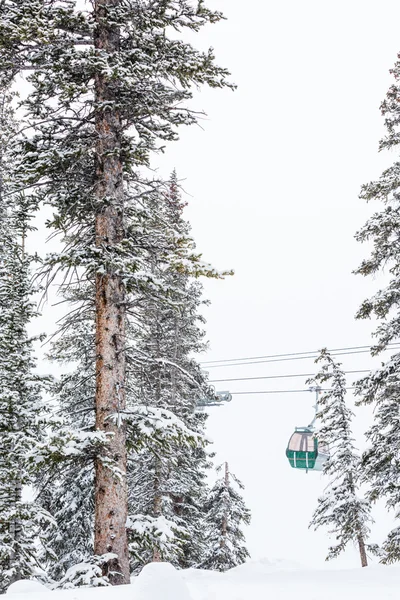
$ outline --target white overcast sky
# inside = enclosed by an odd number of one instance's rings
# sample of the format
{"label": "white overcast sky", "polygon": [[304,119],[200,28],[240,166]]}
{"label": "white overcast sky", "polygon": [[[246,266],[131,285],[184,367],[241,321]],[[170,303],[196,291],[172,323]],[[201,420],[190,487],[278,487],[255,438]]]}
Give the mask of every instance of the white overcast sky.
{"label": "white overcast sky", "polygon": [[[384,132],[379,106],[392,80],[389,72],[400,49],[400,2],[392,0],[273,0],[213,0],[208,4],[223,11],[228,20],[208,28],[195,38],[197,46],[214,46],[219,63],[230,69],[238,91],[205,90],[196,94],[194,106],[208,113],[201,126],[183,130],[180,142],[170,146],[156,165],[165,176],[175,167],[191,200],[187,212],[199,250],[217,269],[233,268],[236,275],[225,281],[205,282],[205,294],[212,302],[206,313],[210,349],[204,360],[224,359],[369,344],[373,323],[353,320],[359,303],[379,287],[379,280],[368,281],[351,274],[368,250],[354,241],[354,234],[374,208],[357,199],[361,184],[375,178],[393,157],[377,155],[378,141]],[[312,416],[312,395],[295,394],[237,395],[229,405],[210,410],[209,433],[215,444],[218,462],[227,461],[246,486],[245,498],[254,516],[246,537],[253,558],[285,558],[316,566],[322,565],[329,542],[324,532],[313,533],[307,527],[318,496],[326,483],[318,473],[306,474],[290,469],[285,456],[286,442],[295,426],[308,424]],[[308,360],[209,370],[211,379],[314,372],[314,364]],[[218,383],[216,388],[237,391],[305,388],[304,379]],[[381,507],[377,509],[372,541],[381,541],[391,524]],[[362,434],[369,424],[369,410],[358,408],[355,428],[360,449],[365,445]],[[376,364],[365,354],[344,357],[345,369],[364,369]],[[352,549],[333,566],[358,566],[358,557]],[[52,321],[52,308],[46,307],[44,320]]]}

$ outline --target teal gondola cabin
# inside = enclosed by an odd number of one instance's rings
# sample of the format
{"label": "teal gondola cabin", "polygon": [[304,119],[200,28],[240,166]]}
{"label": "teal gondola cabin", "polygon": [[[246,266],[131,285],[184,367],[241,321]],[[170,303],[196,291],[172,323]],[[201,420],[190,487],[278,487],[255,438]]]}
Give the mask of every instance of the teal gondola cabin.
{"label": "teal gondola cabin", "polygon": [[298,427],[290,438],[286,451],[286,455],[292,468],[308,471],[322,471],[323,465],[329,456],[328,449],[319,446],[317,438],[312,428],[308,427]]}

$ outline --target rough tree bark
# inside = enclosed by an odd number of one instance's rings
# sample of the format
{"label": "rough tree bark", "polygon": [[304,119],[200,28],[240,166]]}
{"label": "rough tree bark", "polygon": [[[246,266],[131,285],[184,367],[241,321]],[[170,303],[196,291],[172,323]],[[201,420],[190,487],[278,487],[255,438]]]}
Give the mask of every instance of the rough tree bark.
{"label": "rough tree bark", "polygon": [[366,567],[368,566],[368,562],[367,558],[366,549],[365,543],[363,538],[362,535],[359,535],[358,538],[359,554],[360,552],[361,565],[362,567]]}
{"label": "rough tree bark", "polygon": [[[364,538],[361,532],[361,525],[357,522],[357,528],[359,532],[357,536],[357,541],[359,549],[360,558],[362,567],[367,567],[368,563]],[[356,492],[356,488],[354,482],[353,476],[350,472],[349,481],[350,479],[350,487],[351,493],[355,496]]]}
{"label": "rough tree bark", "polygon": [[[129,583],[129,560],[126,527],[127,511],[126,458],[126,432],[123,422],[109,418],[125,408],[125,290],[121,278],[111,269],[96,276],[96,429],[112,435],[109,444],[96,459],[95,504],[95,532],[94,551],[97,556],[113,552],[119,557],[105,564],[103,573],[108,576],[113,585]],[[97,73],[95,77],[96,133],[96,195],[98,204],[96,218],[96,246],[112,248],[120,242],[124,234],[124,202],[122,161],[120,156],[121,142],[121,119],[116,104],[115,82],[110,81],[104,73]],[[94,13],[96,24],[94,43],[97,53],[113,54],[119,51],[120,34],[119,28],[107,22],[108,10],[117,7],[121,0],[94,0]]]}

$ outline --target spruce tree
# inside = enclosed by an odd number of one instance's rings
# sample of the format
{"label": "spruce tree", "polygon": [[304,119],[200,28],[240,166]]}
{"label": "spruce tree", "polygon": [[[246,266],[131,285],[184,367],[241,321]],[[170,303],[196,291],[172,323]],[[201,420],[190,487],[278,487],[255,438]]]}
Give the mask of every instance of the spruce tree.
{"label": "spruce tree", "polygon": [[243,524],[249,525],[251,517],[250,512],[246,506],[238,489],[242,490],[244,486],[236,476],[229,471],[228,463],[224,463],[224,476],[216,481],[210,493],[205,506],[206,514],[206,541],[207,549],[205,558],[201,564],[201,568],[220,571],[224,571],[244,563],[250,556],[245,544],[245,538],[242,529]]}
{"label": "spruce tree", "polygon": [[[164,192],[151,198],[152,212],[156,210],[161,214],[158,235],[168,250],[163,259],[159,260],[149,251],[149,271],[160,286],[160,293],[155,297],[145,298],[137,308],[137,326],[131,338],[137,341],[132,356],[128,354],[129,368],[133,369],[132,381],[136,384],[136,402],[150,407],[167,409],[182,421],[190,431],[198,432],[200,442],[189,448],[178,442],[173,445],[168,453],[132,456],[129,471],[131,524],[131,547],[134,569],[138,569],[151,560],[167,560],[179,567],[197,566],[200,562],[204,551],[203,518],[202,510],[207,491],[206,472],[210,465],[207,452],[202,441],[206,416],[195,411],[200,398],[214,396],[194,356],[205,349],[203,325],[204,320],[199,311],[202,303],[202,287],[193,277],[201,275],[216,277],[217,273],[201,261],[190,234],[190,225],[182,218],[185,206],[180,193],[177,177],[174,171]],[[169,532],[165,539],[165,530]]]}
{"label": "spruce tree", "polygon": [[10,584],[20,579],[46,576],[39,558],[42,554],[43,530],[51,525],[51,519],[38,503],[27,498],[27,490],[35,481],[37,452],[43,439],[45,412],[42,397],[45,379],[36,374],[33,350],[34,338],[29,337],[27,329],[31,321],[36,315],[36,307],[32,300],[33,293],[30,269],[32,258],[25,252],[24,244],[29,225],[28,201],[22,196],[13,196],[9,194],[12,171],[8,154],[8,145],[16,127],[11,106],[13,97],[8,87],[3,87],[0,96],[0,276],[0,438],[0,593],[4,593]]}
{"label": "spruce tree", "polygon": [[26,499],[26,490],[35,482],[35,453],[43,438],[44,412],[42,397],[43,382],[35,372],[35,364],[33,356],[33,339],[28,336],[27,327],[37,312],[31,298],[29,259],[23,252],[19,227],[12,223],[12,217],[3,214],[0,223],[0,375],[1,382],[0,397],[0,431],[2,440],[0,454],[0,557],[1,591],[5,591],[10,584],[19,579],[45,575],[39,568],[40,547],[38,543],[44,526],[51,525],[49,516],[37,503]]}
{"label": "spruce tree", "polygon": [[[389,277],[387,284],[373,296],[363,302],[357,314],[357,318],[376,318],[379,324],[375,332],[376,342],[371,350],[374,356],[390,348],[390,344],[398,341],[400,330],[400,300],[398,292],[400,285],[400,251],[397,241],[399,234],[400,197],[399,192],[399,162],[395,159],[392,165],[385,169],[379,179],[363,186],[360,197],[367,201],[377,201],[381,205],[378,211],[373,214],[355,237],[361,242],[369,242],[372,248],[369,258],[363,260],[356,273],[366,276],[386,272]],[[357,393],[359,397],[359,403],[374,405],[374,422],[366,434],[369,441],[369,449],[363,454],[363,480],[370,485],[369,496],[372,501],[384,499],[388,508],[394,510],[397,520],[400,515],[400,497],[398,485],[400,474],[400,440],[399,415],[400,408],[398,391],[400,379],[400,353],[394,354],[369,376],[357,383]],[[394,153],[399,150],[400,96],[399,80],[400,76],[400,57],[391,71],[394,80],[381,106],[381,111],[384,118],[386,133],[379,145],[379,151],[389,150]],[[395,527],[388,535],[379,552],[382,562],[389,563],[400,560],[400,527]]]}
{"label": "spruce tree", "polygon": [[362,567],[367,567],[366,541],[369,535],[371,519],[369,502],[359,496],[360,465],[361,459],[355,448],[351,427],[353,414],[346,404],[346,379],[340,363],[336,362],[324,348],[316,362],[322,362],[322,368],[312,381],[318,384],[328,384],[329,390],[324,391],[319,403],[320,409],[317,416],[319,423],[317,435],[319,445],[329,448],[329,456],[324,465],[323,474],[331,478],[323,494],[318,500],[318,505],[313,515],[310,525],[316,529],[322,526],[327,527],[330,534],[334,536],[336,543],[330,547],[326,560],[338,557],[350,542],[358,545]]}
{"label": "spruce tree", "polygon": [[[41,491],[40,498],[43,505],[54,518],[57,527],[50,532],[50,541],[55,557],[49,568],[49,574],[54,582],[64,581],[58,586],[73,587],[73,582],[82,583],[82,564],[90,560],[93,554],[94,530],[94,458],[97,450],[95,434],[95,357],[94,334],[94,302],[83,302],[92,295],[86,286],[81,289],[67,289],[64,293],[65,298],[78,310],[78,316],[75,310],[62,320],[60,334],[53,342],[47,358],[62,365],[74,365],[70,371],[54,381],[49,391],[52,397],[53,413],[50,419],[51,427],[51,436],[47,443],[57,446],[66,456],[55,457],[51,456],[44,463],[37,484]],[[104,585],[108,582],[107,578],[100,579],[97,571],[92,581],[92,585]],[[80,564],[81,569],[75,570],[73,580],[65,573]],[[81,444],[73,444],[74,452],[69,456],[68,449],[72,442],[79,441],[75,437],[79,437]]]}
{"label": "spruce tree", "polygon": [[96,429],[108,435],[109,442],[95,459],[95,526],[94,551],[97,556],[116,554],[117,558],[104,565],[104,573],[115,584],[129,582],[129,562],[125,526],[127,515],[126,461],[126,431],[124,421],[113,417],[125,409],[126,373],[126,294],[137,285],[135,251],[126,237],[125,207],[131,183],[136,181],[138,166],[148,165],[150,153],[177,138],[178,125],[196,123],[196,113],[186,107],[193,85],[226,86],[227,71],[215,65],[213,51],[200,52],[177,36],[183,31],[198,32],[205,24],[218,22],[223,16],[207,9],[202,1],[176,0],[95,0],[92,4],[66,0],[34,0],[30,2],[5,2],[0,7],[0,61],[6,74],[27,70],[32,91],[22,104],[27,121],[20,134],[15,156],[16,171],[19,175],[15,189],[31,191],[38,204],[43,201],[53,206],[54,216],[49,225],[64,238],[64,251],[52,257],[54,268],[64,270],[66,281],[75,276],[95,283],[96,345]]}
{"label": "spruce tree", "polygon": [[[86,310],[82,311],[78,321],[76,315],[68,316],[62,323],[62,334],[54,343],[49,356],[63,363],[74,363],[74,369],[54,383],[51,390],[55,401],[55,413],[51,421],[52,433],[44,448],[50,447],[50,456],[42,461],[44,466],[39,482],[42,504],[53,516],[57,527],[48,535],[55,557],[48,571],[56,587],[68,589],[85,585],[99,586],[110,585],[109,577],[100,574],[106,557],[93,556],[94,520],[94,461],[100,444],[105,443],[95,430],[94,414],[95,388],[95,358],[93,354],[94,312],[86,303]],[[127,424],[128,452],[129,460],[138,462],[141,455],[147,458],[166,454],[170,455],[177,444],[189,452],[193,446],[201,443],[200,437],[189,429],[169,411],[153,410],[147,406],[131,402],[131,382],[128,376],[128,408],[120,414]],[[144,492],[139,485],[128,477],[129,493],[136,498]],[[85,291],[69,290],[68,295],[71,302],[73,295],[81,308],[80,300]],[[143,553],[147,540],[146,536],[141,541],[140,549]]]}
{"label": "spruce tree", "polygon": [[[152,286],[145,284],[129,294],[127,338],[127,408],[119,413],[127,426],[130,553],[134,570],[156,557],[159,544],[162,557],[179,566],[196,564],[199,560],[199,547],[202,543],[201,512],[205,491],[205,471],[209,464],[203,438],[204,414],[193,413],[199,398],[212,394],[198,365],[189,354],[203,350],[202,317],[197,313],[201,302],[201,288],[193,275],[220,276],[201,262],[189,233],[189,225],[182,220],[182,208],[175,175],[167,185],[138,187],[135,203],[132,196],[127,213],[127,237],[131,236],[136,249],[136,260],[141,262],[142,279],[153,281]],[[65,454],[49,475],[47,467],[41,487],[47,490],[42,495],[44,505],[55,518],[58,528],[51,538],[57,558],[50,573],[60,586],[81,585],[91,577],[94,585],[104,585],[109,578],[99,579],[97,571],[101,556],[91,560],[94,531],[93,464],[96,448],[94,412],[95,404],[94,304],[89,286],[70,284],[62,288],[62,295],[74,309],[61,321],[59,335],[53,343],[49,357],[63,364],[73,363],[73,369],[54,384],[53,389],[57,415],[61,418],[60,440],[57,440],[57,419],[53,442]],[[162,511],[157,508],[155,466],[161,464],[169,484],[164,496],[169,498]],[[72,437],[74,441],[74,455],[67,454]],[[184,520],[191,522],[190,541]],[[75,436],[80,438],[81,448],[76,447]]]}

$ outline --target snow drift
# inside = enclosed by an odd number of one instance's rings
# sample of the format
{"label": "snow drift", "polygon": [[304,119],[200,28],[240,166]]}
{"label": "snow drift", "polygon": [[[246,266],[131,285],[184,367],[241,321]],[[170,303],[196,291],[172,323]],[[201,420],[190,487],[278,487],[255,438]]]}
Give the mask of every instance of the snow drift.
{"label": "snow drift", "polygon": [[11,600],[71,600],[265,600],[269,598],[275,600],[336,600],[353,600],[359,598],[366,600],[397,600],[400,575],[400,566],[374,566],[363,569],[339,570],[333,569],[309,570],[288,561],[275,561],[263,560],[249,562],[225,573],[189,569],[185,571],[178,571],[166,563],[153,563],[145,567],[131,585],[114,588],[77,589],[62,591],[49,591],[36,582],[20,581],[12,585],[7,592]]}

